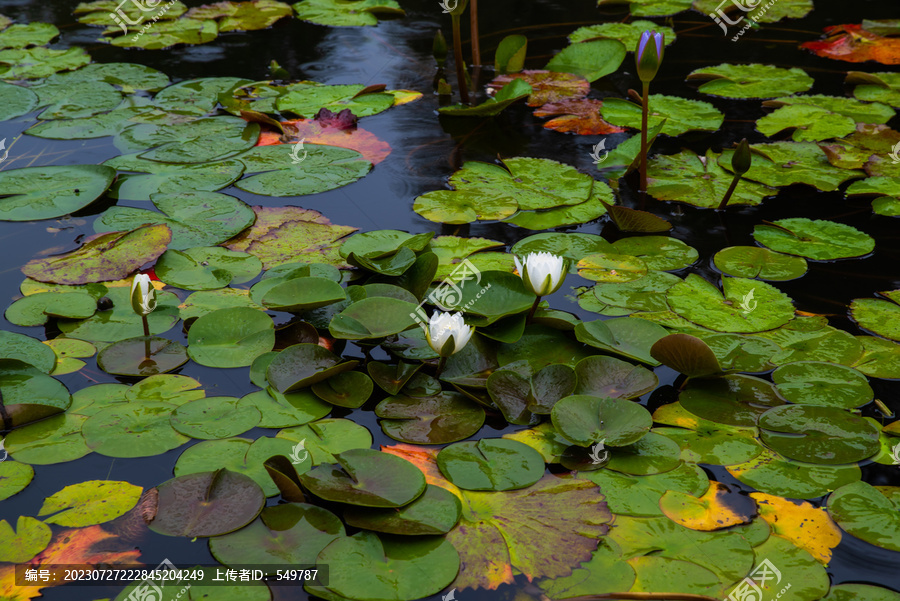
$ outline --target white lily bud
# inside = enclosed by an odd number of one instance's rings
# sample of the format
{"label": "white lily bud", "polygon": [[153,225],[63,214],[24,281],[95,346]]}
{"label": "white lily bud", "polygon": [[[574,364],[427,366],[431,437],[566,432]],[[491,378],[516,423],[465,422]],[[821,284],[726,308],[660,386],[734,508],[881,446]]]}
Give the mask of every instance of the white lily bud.
{"label": "white lily bud", "polygon": [[453,314],[437,311],[431,317],[427,331],[428,343],[434,351],[443,357],[447,357],[459,351],[467,344],[473,333],[473,328],[465,323],[460,312]]}
{"label": "white lily bud", "polygon": [[131,302],[133,310],[138,314],[142,316],[148,315],[157,307],[157,294],[149,276],[145,274],[138,274],[134,277],[131,292]]}
{"label": "white lily bud", "polygon": [[565,258],[546,252],[531,253],[521,261],[518,257],[514,256],[516,267],[525,285],[538,296],[544,296],[557,291],[563,283],[567,269]]}

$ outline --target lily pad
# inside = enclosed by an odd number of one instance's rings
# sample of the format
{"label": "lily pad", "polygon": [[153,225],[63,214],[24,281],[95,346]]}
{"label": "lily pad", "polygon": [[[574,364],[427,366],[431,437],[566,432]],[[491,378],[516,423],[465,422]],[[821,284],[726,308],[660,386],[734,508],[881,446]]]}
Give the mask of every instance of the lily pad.
{"label": "lily pad", "polygon": [[[649,97],[650,113],[648,117],[648,128],[662,124],[661,134],[676,136],[693,130],[715,131],[719,129],[725,116],[711,104],[701,101],[652,93]],[[599,111],[605,120],[615,125],[640,129],[642,120],[642,110],[639,105],[617,98],[605,98]]]}
{"label": "lily pad", "polygon": [[[86,444],[81,433],[82,426],[88,417],[67,413],[52,416],[16,429],[8,434],[3,441],[7,452],[15,457],[16,461],[28,464],[43,465],[68,462],[86,455],[92,451]],[[8,465],[18,465],[10,461]]]}
{"label": "lily pad", "polygon": [[699,92],[730,98],[773,98],[807,91],[813,84],[813,79],[800,68],[787,69],[764,64],[722,64],[717,66],[706,67],[692,71],[687,77],[688,81],[698,80],[703,82],[699,88]]}
{"label": "lily pad", "polygon": [[220,2],[213,4],[191,8],[183,17],[186,18],[203,20],[208,19],[216,20],[219,32],[232,31],[244,31],[266,29],[285,16],[291,16],[293,12],[290,5],[273,0],[253,0],[240,2]]}
{"label": "lily pad", "polygon": [[391,534],[414,535],[438,535],[447,533],[456,525],[460,518],[461,504],[457,497],[441,487],[429,484],[423,494],[410,504],[398,510],[392,509],[378,509],[350,507],[344,512],[344,518],[350,526]]}
{"label": "lily pad", "polygon": [[66,387],[60,382],[30,364],[14,359],[0,359],[0,405],[3,409],[4,425],[8,428],[18,426],[66,411],[71,402],[71,397]]}
{"label": "lily pad", "polygon": [[130,200],[150,200],[154,194],[181,195],[186,189],[195,192],[204,191],[213,192],[229,185],[238,179],[244,171],[244,164],[236,160],[190,164],[162,163],[141,158],[136,154],[125,154],[106,161],[104,165],[113,167],[120,171],[135,172],[121,175],[110,190],[110,196]]}
{"label": "lily pad", "polygon": [[8,321],[18,326],[36,326],[45,324],[51,318],[60,318],[83,319],[91,317],[97,309],[96,299],[88,294],[78,292],[70,293],[48,292],[41,292],[24,297],[16,301],[6,309],[5,317]]}
{"label": "lily pad", "polygon": [[28,113],[35,109],[39,101],[37,95],[29,89],[21,86],[0,82],[0,99],[3,103],[0,112],[0,121],[5,121]]}
{"label": "lily pad", "polygon": [[681,465],[680,453],[681,449],[677,443],[664,436],[651,432],[649,432],[635,443],[615,448],[605,467],[612,470],[635,475],[648,475],[666,472],[676,468]]}
{"label": "lily pad", "polygon": [[178,44],[185,44],[192,45],[208,43],[216,38],[218,33],[216,22],[212,20],[173,19],[156,21],[153,27],[144,32],[139,36],[129,34],[111,38],[105,37],[100,39],[107,41],[112,45],[127,48],[141,48],[147,50],[157,50],[169,48]]}
{"label": "lily pad", "polygon": [[613,245],[616,251],[624,255],[636,256],[644,262],[648,269],[662,271],[672,271],[688,267],[697,261],[699,255],[696,249],[675,238],[664,236],[643,236],[624,238],[616,241]]}
{"label": "lily pad", "polygon": [[731,486],[711,480],[709,489],[700,498],[675,491],[668,491],[660,498],[660,506],[665,515],[674,521],[693,530],[710,531],[748,523],[752,520],[756,512],[756,507],[753,500],[739,494]]}
{"label": "lily pad", "polygon": [[160,454],[178,447],[190,439],[180,434],[171,427],[169,419],[176,406],[168,403],[152,401],[138,403],[119,404],[108,406],[89,417],[82,427],[82,433],[89,448],[94,451],[105,456],[125,458],[151,456]]}
{"label": "lily pad", "polygon": [[54,370],[57,362],[56,354],[47,345],[36,339],[25,335],[0,329],[0,359],[15,359],[31,365],[48,374]]}
{"label": "lily pad", "polygon": [[862,476],[858,465],[832,466],[806,463],[782,458],[768,449],[764,449],[760,455],[748,462],[727,467],[728,472],[739,480],[763,492],[784,497],[800,499],[813,499],[824,495],[846,484],[859,481]]}
{"label": "lily pad", "polygon": [[[775,143],[751,145],[753,160],[750,168],[743,177],[769,186],[784,186],[795,183],[803,183],[824,191],[835,191],[840,184],[849,179],[864,176],[863,172],[835,167],[829,162],[826,153],[817,144],[809,142],[773,142]],[[717,161],[720,167],[730,171],[732,168],[733,150],[724,150]]]}
{"label": "lily pad", "polygon": [[856,123],[852,118],[818,107],[800,104],[781,107],[757,121],[757,130],[767,136],[771,136],[785,129],[793,129],[792,139],[797,142],[825,140],[831,138],[841,138],[856,131]]}
{"label": "lily pad", "polygon": [[871,237],[851,226],[831,221],[802,218],[789,218],[776,221],[769,225],[758,225],[754,227],[753,237],[760,243],[776,251],[822,261],[866,255],[874,250],[875,242]]}
{"label": "lily pad", "polygon": [[453,484],[465,490],[478,490],[503,491],[526,488],[540,480],[544,473],[544,461],[538,452],[523,443],[514,440],[485,438],[480,440],[456,443],[441,450],[437,455],[436,461],[441,473]]}
{"label": "lily pad", "polygon": [[674,312],[697,324],[717,331],[747,333],[769,330],[785,324],[794,317],[794,309],[791,299],[775,287],[763,282],[741,278],[723,278],[722,293],[715,285],[695,274],[689,274],[685,280],[669,289],[667,293],[667,302]]}
{"label": "lily pad", "polygon": [[636,398],[656,388],[659,381],[653,372],[642,367],[608,356],[595,355],[581,360],[575,367],[575,374],[578,378],[573,394],[615,398]]}
{"label": "lily pad", "polygon": [[[133,311],[130,302],[130,287],[112,287],[106,295],[113,301],[113,308],[108,311],[98,312],[88,319],[80,320],[61,320],[56,324],[68,337],[97,342],[113,342],[143,335],[142,318]],[[157,298],[157,307],[147,318],[151,335],[159,335],[171,329],[179,320],[177,304],[179,299],[171,292],[160,291]]]}
{"label": "lily pad", "polygon": [[372,444],[372,436],[368,429],[346,419],[320,419],[303,426],[282,429],[276,437],[296,442],[303,441],[305,450],[309,452],[311,461],[313,465],[336,463],[335,455],[351,449],[361,449],[370,448]]}
{"label": "lily pad", "polygon": [[372,297],[362,299],[351,304],[345,309],[333,317],[328,327],[330,334],[336,338],[356,340],[360,339],[381,338],[404,331],[415,324],[413,317],[417,308],[415,304],[410,302],[388,297]]}
{"label": "lily pad", "polygon": [[582,76],[591,82],[616,71],[623,61],[626,55],[626,48],[619,40],[605,39],[571,44],[553,56],[544,68],[550,71],[571,73]]}
{"label": "lily pad", "polygon": [[438,108],[438,114],[457,117],[491,117],[497,115],[516,102],[532,94],[532,89],[530,85],[521,79],[514,79],[508,83],[493,96],[488,98],[485,102],[474,106],[461,105],[461,104]]}
{"label": "lily pad", "polygon": [[799,278],[807,272],[807,262],[804,258],[775,252],[765,248],[749,246],[731,246],[717,252],[713,259],[716,268],[730,276],[745,278],[758,278],[763,280],[780,281],[785,281]]}
{"label": "lily pad", "polygon": [[780,395],[792,403],[852,409],[865,405],[873,399],[874,394],[865,375],[850,367],[824,362],[796,362],[783,365],[773,372],[772,377]]}
{"label": "lily pad", "polygon": [[119,341],[106,346],[98,353],[97,360],[98,366],[106,372],[111,374],[129,376],[148,376],[170,372],[179,367],[188,361],[188,355],[186,349],[180,344],[165,338],[152,336],[148,337],[143,336]]}
{"label": "lily pad", "polygon": [[182,164],[204,163],[227,159],[253,147],[256,143],[259,135],[259,124],[249,123],[237,117],[227,116],[219,116],[171,124],[148,123],[135,125],[124,130],[116,139],[116,146],[125,152],[151,148],[137,156],[141,158],[158,162]]}
{"label": "lily pad", "polygon": [[894,340],[900,340],[900,330],[897,326],[896,317],[900,312],[900,307],[897,303],[900,298],[900,293],[894,291],[880,293],[888,299],[853,299],[850,308],[850,313],[854,320],[863,328],[886,338]]}
{"label": "lily pad", "polygon": [[321,465],[300,476],[302,484],[314,494],[324,499],[369,507],[400,507],[414,500],[424,492],[426,484],[424,475],[413,465],[405,460],[395,456],[370,449],[352,449],[335,455],[338,465]]}
{"label": "lily pad", "polygon": [[855,416],[841,409],[830,407],[803,405],[787,405],[767,410],[759,419],[760,434],[763,442],[786,457],[810,463],[833,465],[852,463],[869,457],[879,451],[878,427],[863,418]]}
{"label": "lily pad", "polygon": [[577,29],[568,36],[569,41],[573,43],[587,41],[598,37],[616,39],[622,42],[628,50],[636,48],[644,31],[663,33],[666,47],[674,42],[676,38],[674,30],[668,27],[662,26],[647,20],[637,20],[630,23],[619,23],[613,22],[581,27]]}
{"label": "lily pad", "polygon": [[4,197],[0,202],[0,220],[11,221],[29,221],[54,218],[78,211],[93,202],[103,194],[115,178],[115,171],[109,167],[98,165],[52,166],[30,167],[5,171],[0,174],[0,194]]}
{"label": "lily pad", "polygon": [[203,440],[214,439],[220,439],[236,436],[256,426],[260,420],[260,412],[254,407],[247,405],[238,405],[238,399],[232,397],[209,397],[189,402],[177,408],[170,417],[170,422],[175,430],[190,437]]}
{"label": "lily pad", "polygon": [[18,461],[4,461],[0,463],[0,500],[4,500],[24,490],[32,480],[34,475],[34,469],[26,463]]}
{"label": "lily pad", "polygon": [[837,489],[829,496],[827,506],[830,515],[843,529],[854,536],[879,547],[900,552],[900,521],[896,499],[884,494],[876,487],[864,482],[853,482]]}
{"label": "lily pad", "polygon": [[464,439],[476,433],[484,423],[485,415],[484,410],[467,399],[462,394],[451,392],[443,392],[437,395],[425,397],[393,396],[383,400],[375,407],[375,413],[379,417],[382,430],[393,439],[403,442],[419,444],[444,444]]}
{"label": "lily pad", "polygon": [[[310,81],[302,81],[288,85],[276,99],[275,108],[282,113],[287,112],[309,118],[317,114],[319,110],[325,108],[337,113],[342,110],[349,109],[355,117],[365,117],[379,113],[391,107],[394,103],[394,95],[385,91],[372,91],[362,84],[338,85],[331,85]],[[362,3],[355,0],[313,0],[317,2],[344,2],[347,8],[356,7],[366,10]],[[372,7],[385,4],[388,0],[370,0],[367,7]]]}
{"label": "lily pad", "polygon": [[554,405],[551,415],[554,426],[562,435],[577,445],[587,447],[602,440],[610,447],[621,447],[637,442],[649,431],[652,421],[649,412],[642,406],[627,400],[585,395],[573,395],[560,400]]}
{"label": "lily pad", "polygon": [[48,546],[52,537],[52,533],[50,527],[35,518],[28,516],[19,516],[15,532],[7,520],[0,520],[0,562],[24,563],[29,561]]}
{"label": "lily pad", "polygon": [[651,356],[650,350],[654,343],[668,334],[663,327],[639,318],[623,317],[623,318],[585,322],[576,326],[575,331],[576,338],[580,341],[591,346],[652,365],[659,365],[658,361]]}
{"label": "lily pad", "polygon": [[146,263],[154,260],[160,256],[171,239],[171,232],[166,225],[150,225],[126,232],[115,232],[88,237],[82,247],[74,251],[42,259],[32,259],[21,268],[24,274],[39,281],[74,285],[92,282],[116,280],[125,278]]}
{"label": "lily pad", "polygon": [[328,378],[338,373],[351,369],[357,365],[357,361],[342,362],[340,358],[324,348],[315,344],[304,343],[291,346],[281,351],[278,356],[272,360],[267,370],[267,377],[270,384],[279,392],[284,393],[306,387]]}
{"label": "lily pad", "polygon": [[271,317],[261,311],[244,307],[219,309],[201,317],[191,325],[188,335],[188,352],[191,358],[202,365],[214,367],[234,367],[249,366],[256,357],[271,350],[275,343],[274,324]]}
{"label": "lily pad", "polygon": [[260,195],[281,197],[314,194],[338,188],[352,183],[366,175],[372,169],[372,164],[364,159],[361,154],[353,150],[333,146],[311,145],[307,150],[307,157],[303,162],[295,164],[287,160],[290,154],[279,145],[256,147],[236,158],[246,166],[246,174],[258,174],[239,180],[235,185],[240,189]]}
{"label": "lily pad", "polygon": [[81,48],[71,48],[63,50],[36,47],[25,49],[9,49],[0,51],[0,78],[8,80],[33,79],[44,78],[58,72],[77,69],[90,63],[90,57],[86,51]]}
{"label": "lily pad", "polygon": [[784,404],[784,400],[779,396],[775,387],[767,381],[760,378],[740,374],[704,379],[692,379],[679,397],[679,401],[684,409],[702,418],[719,423],[734,426],[755,426],[760,416],[769,409]]}
{"label": "lily pad", "polygon": [[136,505],[144,489],[126,482],[105,480],[93,480],[81,482],[68,486],[46,498],[37,516],[50,516],[44,518],[44,522],[73,527],[83,527],[110,521],[126,513]]}
{"label": "lily pad", "polygon": [[247,476],[224,469],[211,472],[202,472],[176,477],[158,485],[158,504],[156,514],[148,527],[156,533],[172,536],[198,537],[203,536],[217,536],[238,530],[255,519],[265,504],[265,497],[257,484]]}

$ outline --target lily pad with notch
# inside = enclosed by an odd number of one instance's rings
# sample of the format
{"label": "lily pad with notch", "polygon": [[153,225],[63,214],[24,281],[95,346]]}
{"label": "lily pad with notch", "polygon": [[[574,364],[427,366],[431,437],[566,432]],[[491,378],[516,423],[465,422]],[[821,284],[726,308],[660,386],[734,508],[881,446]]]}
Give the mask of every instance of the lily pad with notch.
{"label": "lily pad with notch", "polygon": [[358,361],[343,361],[328,350],[316,344],[303,343],[288,347],[280,352],[271,362],[267,370],[267,379],[274,389],[281,393],[285,393],[309,386],[326,379],[336,374],[352,369],[357,365]]}
{"label": "lily pad with notch", "polygon": [[642,406],[629,400],[585,395],[572,395],[557,402],[551,413],[552,422],[557,431],[576,445],[587,447],[601,440],[609,447],[621,447],[637,442],[650,430],[652,419],[650,413]]}
{"label": "lily pad with notch", "polygon": [[651,356],[650,349],[657,341],[668,334],[664,327],[639,318],[624,317],[613,319],[584,322],[575,327],[576,338],[585,344],[654,366],[659,365],[658,361]]}
{"label": "lily pad with notch", "polygon": [[772,251],[766,248],[747,246],[731,246],[718,251],[713,258],[714,266],[727,275],[745,278],[758,278],[763,280],[782,281],[792,280],[800,277],[807,272],[807,263],[804,258]]}
{"label": "lily pad with notch", "polygon": [[759,417],[760,436],[764,443],[786,457],[803,462],[830,465],[841,465],[863,460],[879,451],[879,428],[871,422],[838,408],[806,405],[786,405],[772,408]]}
{"label": "lily pad with notch", "polygon": [[436,461],[441,473],[454,485],[465,490],[486,491],[505,491],[526,488],[532,485],[544,476],[544,461],[540,454],[529,446],[514,440],[485,438],[477,441],[459,442],[444,448],[437,454]]}
{"label": "lily pad with notch", "polygon": [[384,533],[406,535],[440,535],[449,532],[459,521],[462,508],[460,501],[457,496],[438,486],[429,484],[421,496],[408,505],[399,509],[377,509],[354,507],[348,507],[344,513],[344,520],[351,526]]}
{"label": "lily pad with notch", "polygon": [[875,241],[868,235],[849,225],[825,220],[813,220],[806,218],[787,218],[754,227],[753,237],[760,243],[773,250],[787,254],[800,256],[815,260],[824,261],[862,256],[874,251]]}
{"label": "lily pad with notch", "polygon": [[[706,102],[652,93],[649,97],[650,114],[648,120],[648,128],[663,124],[660,133],[670,136],[675,136],[695,130],[718,131],[724,119],[724,115],[711,104]],[[642,110],[639,105],[617,98],[605,98],[600,112],[604,119],[615,125],[639,129],[642,121]]]}
{"label": "lily pad with notch", "polygon": [[632,364],[613,357],[598,355],[594,355],[579,361],[574,370],[577,377],[577,383],[572,394],[614,398],[625,398],[630,399],[639,397],[657,387],[658,379],[653,372],[641,366]]}
{"label": "lily pad with notch", "polygon": [[327,379],[314,383],[311,388],[312,392],[321,399],[337,406],[349,408],[359,408],[369,399],[373,392],[374,386],[372,379],[364,373],[355,371],[345,371],[331,376]]}
{"label": "lily pad with notch", "polygon": [[274,321],[265,313],[248,307],[236,307],[216,310],[201,317],[192,324],[188,333],[188,352],[191,358],[198,363],[212,367],[236,367],[249,366],[257,356],[269,351],[274,347],[275,342]]}
{"label": "lily pad with notch", "polygon": [[771,408],[785,404],[784,399],[777,393],[777,389],[768,381],[748,375],[735,374],[715,378],[691,379],[679,396],[679,401],[684,409],[697,416],[718,423],[734,426],[755,426],[760,416]]}
{"label": "lily pad with notch", "polygon": [[850,367],[831,363],[811,361],[788,363],[781,366],[772,373],[772,378],[780,395],[791,403],[850,409],[858,408],[870,402],[874,398],[874,393],[865,375]]}
{"label": "lily pad with notch", "polygon": [[729,98],[773,98],[807,91],[813,84],[813,78],[800,68],[791,68],[787,69],[763,64],[723,64],[716,66],[706,67],[692,71],[687,77],[687,81],[701,81],[699,92]]}
{"label": "lily pad with notch", "polygon": [[104,371],[113,375],[143,377],[166,373],[176,369],[188,361],[188,355],[186,349],[181,344],[162,337],[150,336],[143,336],[117,341],[100,350],[97,356],[97,364]]}
{"label": "lily pad with notch", "polygon": [[444,444],[458,441],[470,437],[480,430],[484,422],[485,414],[483,409],[470,401],[462,394],[454,392],[442,392],[436,395],[423,397],[393,396],[385,399],[376,406],[375,413],[379,417],[382,430],[393,439],[412,444]]}
{"label": "lily pad with notch", "polygon": [[239,399],[232,397],[207,397],[185,403],[172,412],[170,419],[171,424],[178,432],[196,439],[206,440],[227,438],[241,434],[256,426],[260,420],[260,411],[252,406],[238,404]]}
{"label": "lily pad with notch", "polygon": [[0,221],[30,221],[55,218],[78,211],[97,200],[111,186],[116,174],[112,168],[101,165],[51,165],[7,170],[0,174]]}

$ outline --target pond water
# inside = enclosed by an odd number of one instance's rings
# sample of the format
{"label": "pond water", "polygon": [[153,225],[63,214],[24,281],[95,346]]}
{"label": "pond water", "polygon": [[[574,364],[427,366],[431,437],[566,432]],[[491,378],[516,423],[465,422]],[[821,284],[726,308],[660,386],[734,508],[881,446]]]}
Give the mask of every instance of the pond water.
{"label": "pond water", "polygon": [[[326,27],[286,18],[268,30],[226,33],[210,44],[149,51],[119,49],[96,41],[98,29],[79,24],[72,15],[77,1],[0,0],[0,12],[18,22],[54,23],[63,33],[53,47],[82,46],[96,62],[133,62],[163,71],[175,82],[191,78],[236,76],[258,81],[269,78],[268,63],[274,59],[295,78],[333,84],[387,84],[387,88],[423,91],[422,99],[364,119],[363,127],[391,145],[391,155],[360,180],[328,192],[293,198],[262,197],[231,186],[221,191],[253,205],[275,207],[290,204],[322,212],[332,223],[352,226],[364,231],[387,229],[487,238],[510,245],[536,232],[498,222],[449,225],[430,222],[411,210],[418,195],[446,188],[447,179],[467,161],[493,162],[497,156],[551,158],[600,179],[589,152],[603,136],[575,136],[551,131],[521,102],[494,119],[468,120],[437,115],[438,98],[431,93],[435,67],[430,51],[437,26],[450,39],[449,19],[435,1],[400,0],[407,16],[382,20],[377,27]],[[852,300],[900,288],[900,246],[896,218],[874,215],[868,199],[847,199],[841,191],[825,192],[797,183],[756,207],[731,207],[727,214],[639,197],[635,173],[622,180],[618,203],[652,212],[672,222],[670,235],[696,248],[700,258],[690,269],[674,272],[681,278],[692,272],[714,281],[719,275],[710,258],[725,246],[754,244],[751,232],[758,223],[792,217],[832,220],[855,227],[875,238],[875,251],[862,258],[811,263],[804,277],[775,284],[805,313],[827,315],[831,325],[855,335],[863,333],[847,313]],[[692,10],[656,21],[674,27],[678,41],[667,50],[663,68],[652,84],[651,92],[710,102],[727,116],[718,132],[692,132],[676,137],[660,136],[652,152],[671,155],[686,148],[701,154],[708,148],[723,150],[746,136],[752,143],[767,141],[755,128],[755,121],[768,112],[757,100],[734,100],[702,94],[684,77],[695,69],[724,62],[800,67],[816,79],[809,93],[844,97],[846,70],[890,71],[895,69],[872,63],[850,64],[816,57],[796,47],[800,42],[817,38],[824,26],[898,17],[896,0],[815,0],[815,10],[803,19],[763,25],[731,43],[706,16]],[[482,55],[487,63],[505,35],[522,34],[529,39],[527,68],[540,68],[567,43],[564,37],[578,27],[627,17],[623,10],[599,10],[591,0],[509,2],[481,4]],[[0,503],[0,518],[13,523],[19,515],[34,515],[44,499],[65,486],[89,480],[122,480],[148,489],[172,478],[174,464],[186,446],[151,457],[119,459],[93,454],[68,463],[35,466],[35,479],[24,491]],[[22,265],[36,257],[73,250],[93,232],[93,219],[117,201],[104,199],[75,214],[59,220],[0,223],[0,285],[7,307],[19,295]],[[845,533],[826,569],[833,585],[859,581],[900,591],[900,552],[885,550]],[[120,154],[110,138],[62,141],[23,136],[16,141],[1,171],[43,165],[98,164]],[[215,563],[203,538],[167,537],[147,531],[134,541],[144,562],[154,565],[166,558],[178,566]],[[207,396],[241,397],[259,389],[247,378],[247,368],[213,369],[190,361],[176,372],[200,381]],[[638,85],[630,52],[620,69],[592,84],[592,98],[622,97]],[[662,365],[654,369],[661,386],[639,398],[651,412],[675,400],[684,377]],[[374,449],[397,442],[384,434],[373,411],[375,399],[358,409],[334,408],[329,417],[350,419],[371,431]],[[551,306],[590,321],[598,316],[578,306],[572,288],[593,283],[571,274],[561,290],[546,298]],[[137,382],[103,373],[92,357],[80,371],[57,377],[72,392],[100,382]],[[68,586],[43,589],[46,601],[85,601],[115,597],[119,589]],[[900,486],[900,467],[862,461],[862,480],[875,486]],[[900,381],[868,378],[877,399],[900,413]],[[520,575],[516,583],[493,591],[467,589],[456,596],[465,601],[512,598],[526,583]],[[612,242],[625,236],[605,217],[595,222],[555,230],[601,235]],[[490,416],[475,438],[495,438],[524,428]],[[34,123],[35,113],[0,123],[0,138],[11,140]],[[58,330],[20,327],[3,320],[0,328],[43,339],[58,336]],[[721,466],[703,465],[712,479],[752,491]],[[275,599],[306,599],[301,589],[275,589]],[[889,423],[873,402],[861,407],[861,415]],[[254,428],[241,437],[274,436],[276,429]],[[343,356],[364,359],[362,349],[350,342]],[[176,327],[165,335],[187,346],[187,336]],[[119,200],[118,205],[146,208],[147,202]],[[609,147],[631,134],[612,134]],[[372,357],[384,361],[390,356],[378,348]],[[291,315],[277,313],[276,323],[285,323]],[[481,84],[490,79],[489,68],[481,73]],[[896,116],[887,124],[897,129],[900,121]],[[810,501],[823,506],[824,496]],[[456,87],[451,68],[447,79]],[[185,0],[189,7],[203,3]]]}

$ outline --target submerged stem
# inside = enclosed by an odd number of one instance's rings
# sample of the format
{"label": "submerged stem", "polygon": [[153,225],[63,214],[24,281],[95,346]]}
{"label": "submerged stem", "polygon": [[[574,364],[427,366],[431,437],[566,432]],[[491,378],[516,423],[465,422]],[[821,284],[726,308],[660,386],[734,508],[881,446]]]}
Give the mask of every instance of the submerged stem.
{"label": "submerged stem", "polygon": [[470,104],[464,69],[464,63],[462,54],[460,24],[460,20],[458,15],[451,15],[452,22],[454,59],[456,70],[457,81],[459,89],[462,104]]}
{"label": "submerged stem", "polygon": [[641,139],[641,152],[640,175],[640,191],[645,192],[647,188],[647,154],[648,150],[647,137],[648,133],[649,91],[649,82],[644,82],[642,94],[642,116]]}

